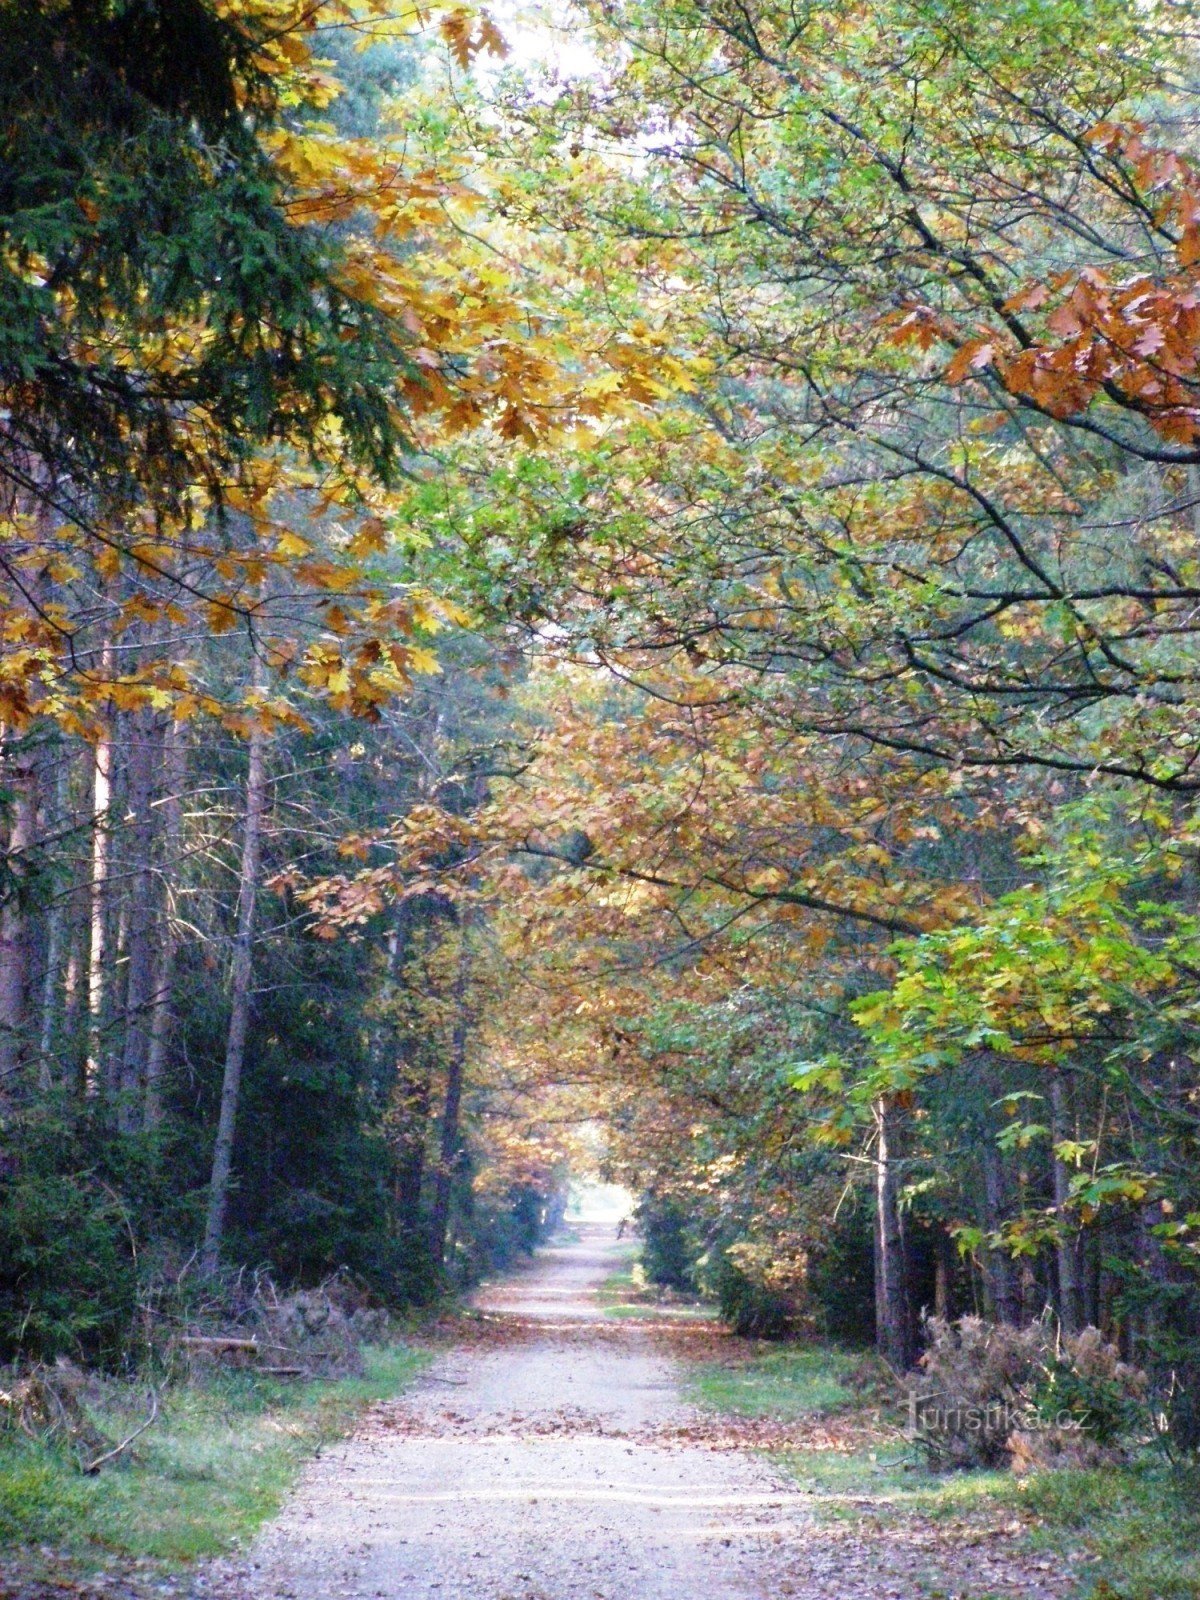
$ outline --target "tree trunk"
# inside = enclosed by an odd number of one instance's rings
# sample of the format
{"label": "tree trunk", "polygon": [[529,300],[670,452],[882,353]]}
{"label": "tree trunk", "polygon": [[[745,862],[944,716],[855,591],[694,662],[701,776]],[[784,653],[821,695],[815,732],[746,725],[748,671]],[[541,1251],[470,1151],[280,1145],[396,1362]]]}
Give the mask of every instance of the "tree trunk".
{"label": "tree trunk", "polygon": [[[394,1104],[402,1123],[396,1141],[396,1167],[395,1196],[399,1225],[406,1233],[419,1235],[421,1227],[421,1198],[424,1185],[425,1149],[430,1110],[431,1090],[429,1069],[419,1060],[407,1062],[400,1061]],[[406,1040],[403,1049],[406,1055],[412,1047]]]}
{"label": "tree trunk", "polygon": [[419,901],[415,898],[400,901],[388,944],[388,973],[390,992],[390,1022],[383,1045],[389,1068],[388,1118],[394,1163],[393,1194],[398,1224],[403,1232],[413,1234],[420,1225],[420,1204],[424,1175],[425,1125],[428,1113],[429,1090],[428,1073],[421,1071],[414,1029],[404,1014],[407,974]]}
{"label": "tree trunk", "polygon": [[430,1224],[431,1255],[436,1264],[444,1260],[453,1182],[459,1159],[459,1123],[469,1022],[467,1005],[471,962],[468,920],[465,911],[460,916],[460,940],[459,959],[455,983],[455,1015],[448,1061],[446,1089],[440,1136],[439,1160],[435,1182]]}
{"label": "tree trunk", "polygon": [[[85,1092],[90,1098],[99,1094],[105,1082],[106,1039],[105,1034],[108,982],[108,884],[111,860],[111,807],[114,750],[110,723],[106,723],[93,751],[92,836],[87,997],[88,1035],[85,1071]],[[111,645],[105,645],[102,671],[111,672]]]}
{"label": "tree trunk", "polygon": [[935,1252],[934,1265],[934,1313],[939,1319],[949,1320],[953,1314],[954,1242],[944,1227],[936,1226],[934,1243]]}
{"label": "tree trunk", "polygon": [[[71,889],[59,889],[55,894],[48,913],[45,958],[42,976],[38,1052],[38,1086],[44,1093],[53,1090],[55,1079],[53,1068],[60,989],[64,980],[64,959],[66,955],[68,909],[73,897]],[[66,750],[60,746],[54,748],[53,807],[46,818],[45,831],[52,836],[66,827],[70,800],[69,791],[70,763]]]}
{"label": "tree trunk", "polygon": [[151,983],[149,1036],[144,1081],[144,1123],[147,1128],[158,1127],[162,1118],[162,1085],[172,1013],[171,1000],[173,974],[177,943],[176,923],[172,908],[171,883],[180,855],[182,839],[182,790],[186,772],[186,753],[181,730],[171,721],[164,728],[162,741],[164,795],[162,824],[163,840],[161,868],[163,881],[158,944]]}
{"label": "tree trunk", "polygon": [[1038,1319],[1045,1309],[1048,1298],[1044,1287],[1032,1262],[1026,1258],[1021,1264],[1019,1276],[1021,1315],[1022,1324],[1027,1324]]}
{"label": "tree trunk", "polygon": [[63,1045],[76,1091],[81,1095],[87,1094],[85,1021],[87,952],[88,938],[87,908],[83,901],[90,892],[90,883],[81,884],[78,896],[77,916],[68,916],[68,951],[64,985],[63,1012]]}
{"label": "tree trunk", "polygon": [[201,1256],[201,1271],[211,1276],[218,1267],[224,1234],[240,1088],[251,1002],[253,966],[253,937],[262,822],[265,806],[265,734],[257,725],[250,737],[243,838],[231,980],[231,1004],[217,1135],[214,1147],[204,1241]]}
{"label": "tree trunk", "polygon": [[[1007,1252],[998,1248],[986,1248],[983,1264],[989,1310],[994,1320],[1002,1324],[1019,1325],[1021,1310],[1019,1291],[1014,1262]],[[997,1146],[991,1129],[985,1128],[983,1137],[984,1225],[988,1235],[998,1231],[1006,1216],[1008,1196],[1001,1150]]]}
{"label": "tree trunk", "polygon": [[11,817],[5,851],[6,861],[5,881],[0,888],[0,1100],[9,1097],[17,1088],[17,1078],[26,1057],[26,1009],[29,972],[29,921],[23,901],[22,882],[28,872],[28,854],[36,838],[37,787],[36,757],[27,746],[7,756],[2,769],[4,781],[11,794]]}
{"label": "tree trunk", "polygon": [[[1070,1167],[1055,1155],[1053,1159],[1053,1188],[1058,1227],[1056,1257],[1059,1297],[1059,1316],[1064,1332],[1078,1332],[1083,1326],[1083,1291],[1079,1232],[1071,1221],[1066,1205],[1070,1190]],[[1055,1145],[1074,1136],[1068,1087],[1059,1071],[1051,1075],[1051,1106],[1052,1140]]]}
{"label": "tree trunk", "polygon": [[899,1200],[899,1180],[896,1163],[898,1141],[897,1110],[889,1100],[879,1099],[873,1108],[877,1139],[876,1162],[876,1325],[878,1351],[896,1371],[903,1372],[911,1366],[914,1354],[908,1288],[905,1243]]}
{"label": "tree trunk", "polygon": [[143,714],[132,720],[129,754],[127,811],[130,828],[130,878],[126,940],[127,970],[124,1011],[124,1035],[119,1080],[118,1127],[129,1133],[141,1123],[143,1108],[142,1084],[147,1061],[154,964],[155,880],[152,857],[154,824],[152,809],[153,782],[157,744],[150,716]]}

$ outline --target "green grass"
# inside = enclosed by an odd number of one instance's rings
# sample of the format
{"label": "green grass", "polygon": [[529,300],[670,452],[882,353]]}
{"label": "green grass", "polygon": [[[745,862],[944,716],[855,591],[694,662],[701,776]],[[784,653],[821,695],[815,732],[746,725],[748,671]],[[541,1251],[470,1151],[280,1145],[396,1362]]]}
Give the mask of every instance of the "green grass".
{"label": "green grass", "polygon": [[1036,1517],[1032,1537],[1038,1545],[1057,1552],[1070,1545],[1085,1550],[1089,1571],[1078,1592],[1089,1600],[1194,1600],[1200,1595],[1200,1468],[1173,1469],[1152,1458],[1129,1467],[1045,1472],[1019,1481],[1008,1475],[997,1498]]}
{"label": "green grass", "polygon": [[607,1276],[595,1291],[597,1298],[604,1304],[627,1301],[632,1297],[641,1297],[647,1295],[648,1290],[644,1280],[634,1275],[641,1269],[631,1265],[630,1269]]}
{"label": "green grass", "polygon": [[812,1493],[816,1510],[836,1520],[858,1520],[866,1510],[882,1524],[1004,1523],[1015,1517],[1021,1525],[1018,1543],[1053,1556],[1078,1575],[1073,1593],[1081,1600],[1196,1600],[1200,1595],[1200,1471],[1175,1471],[1154,1458],[1105,1469],[1056,1469],[1019,1479],[1007,1470],[932,1473],[898,1445],[848,1453],[810,1450],[783,1453],[776,1458],[801,1487]]}
{"label": "green grass", "polygon": [[[326,1442],[344,1433],[365,1405],[398,1392],[426,1363],[425,1353],[400,1345],[366,1350],[363,1376],[292,1385],[243,1373],[221,1374],[168,1391],[159,1421],[137,1442],[133,1453],[92,1477],[82,1476],[68,1453],[18,1437],[0,1435],[0,1545],[53,1545],[86,1563],[108,1554],[175,1565],[226,1552],[240,1544],[279,1507],[302,1462]],[[114,1437],[136,1424],[136,1413],[115,1408],[99,1419]]]}
{"label": "green grass", "polygon": [[705,1365],[696,1369],[691,1380],[692,1398],[721,1412],[740,1416],[789,1418],[823,1415],[847,1407],[855,1398],[845,1379],[852,1370],[862,1364],[862,1355],[838,1349],[805,1345],[770,1348],[742,1365]]}
{"label": "green grass", "polygon": [[[880,1427],[873,1447],[848,1450],[808,1448],[785,1451],[774,1457],[802,1489],[809,1491],[818,1514],[860,1522],[865,1515],[883,1528],[919,1522],[953,1531],[956,1525],[1021,1524],[1014,1543],[1050,1556],[1078,1575],[1074,1594],[1080,1600],[1200,1600],[1200,1469],[1171,1469],[1155,1456],[1121,1467],[1044,1471],[1020,1479],[1008,1470],[932,1473],[898,1432]],[[743,1417],[828,1418],[835,1434],[839,1418],[862,1427],[873,1415],[846,1382],[861,1357],[842,1350],[805,1346],[781,1346],[760,1352],[743,1364],[698,1366],[690,1383],[694,1400],[724,1414]]]}
{"label": "green grass", "polygon": [[707,1321],[715,1318],[716,1312],[697,1297],[689,1297],[651,1284],[646,1278],[640,1259],[640,1246],[635,1240],[623,1247],[624,1265],[600,1284],[595,1293],[606,1317],[622,1320],[682,1321],[695,1320]]}

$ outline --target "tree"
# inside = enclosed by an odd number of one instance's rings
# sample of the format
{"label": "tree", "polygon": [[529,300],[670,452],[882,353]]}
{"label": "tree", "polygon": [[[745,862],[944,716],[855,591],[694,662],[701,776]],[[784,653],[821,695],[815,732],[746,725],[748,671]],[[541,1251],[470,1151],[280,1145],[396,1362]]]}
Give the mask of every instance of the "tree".
{"label": "tree", "polygon": [[[264,731],[259,727],[250,734],[234,941],[230,986],[230,1010],[224,1062],[219,1114],[214,1147],[201,1265],[206,1272],[213,1274],[219,1264],[228,1200],[234,1141],[252,997],[255,913],[259,884],[261,837],[267,785]],[[262,671],[256,674],[261,688]]]}
{"label": "tree", "polygon": [[[936,941],[991,924],[987,906],[1031,870],[1021,849],[1092,782],[1188,796],[1194,786],[1194,374],[1194,174],[1184,151],[1191,110],[1168,10],[1134,20],[1117,7],[948,7],[906,2],[882,7],[593,7],[598,82],[515,84],[470,129],[504,179],[503,203],[537,230],[567,316],[610,333],[613,365],[636,346],[646,388],[573,448],[471,460],[435,530],[462,558],[464,591],[547,664],[541,746],[494,817],[496,836],[525,863],[523,930],[545,984],[587,1014],[571,1059],[592,1052],[628,1169],[685,1193],[754,1193],[754,1158],[742,1145],[713,1181],[714,1151],[745,1111],[732,1016],[781,992],[805,1021],[786,1033],[808,1094],[795,1120],[874,1177],[881,1340],[902,1361],[924,1292],[1014,1319],[1054,1302],[1069,1322],[1116,1314],[1101,1241],[1074,1226],[1069,1153],[1102,1110],[1073,1058],[1051,1077],[1055,1154],[1033,1171],[997,1107],[1040,1090],[1022,1051],[958,1060],[927,1086],[908,1058],[851,1073],[843,1055],[856,999],[895,974],[895,934]],[[725,999],[726,1022],[667,1049],[659,1020],[700,993]],[[1130,1233],[1111,1213],[1096,1227],[1128,1253]],[[947,1255],[952,1230],[967,1245],[971,1277]],[[767,1082],[752,1102],[768,1116],[779,1089]],[[1028,1219],[1049,1207],[1058,1219],[1039,1235]],[[1019,1217],[1031,1246],[1013,1263]]]}
{"label": "tree", "polygon": [[[131,1273],[192,1248],[203,1228],[193,1198],[209,1187],[204,1265],[270,1256],[284,1274],[304,1280],[349,1264],[399,1304],[429,1294],[430,1214],[458,1272],[477,1270],[555,1176],[504,1180],[477,1204],[469,1185],[484,1145],[468,1080],[467,993],[448,1006],[442,932],[390,988],[382,959],[388,914],[373,919],[362,952],[318,938],[283,869],[333,873],[340,838],[406,815],[478,700],[434,699],[429,747],[406,748],[414,724],[398,705],[419,676],[439,678],[438,635],[465,614],[433,596],[414,569],[404,498],[437,492],[436,445],[456,431],[493,428],[531,439],[574,415],[579,385],[490,242],[463,227],[483,202],[419,105],[412,73],[395,72],[397,17],[350,6],[99,4],[7,8],[0,94],[7,108],[5,307],[0,304],[0,378],[5,400],[2,634],[5,989],[0,1235],[9,1261],[41,1260],[29,1219],[48,1218],[56,1252],[135,1252]],[[65,1286],[61,1323],[23,1305],[21,1283],[43,1283],[36,1266],[0,1288],[4,1345],[120,1358],[129,1296],[95,1314]],[[379,1014],[395,988],[427,1039],[429,1094],[407,1118]],[[321,34],[336,27],[369,44],[379,24],[390,66],[339,45],[339,73],[354,83],[353,115],[340,116]],[[451,11],[442,43],[459,60],[503,43],[488,22]],[[443,778],[453,814],[471,807],[476,778],[452,765]],[[410,1216],[395,1204],[404,1149],[422,1155]],[[272,878],[281,914],[255,929],[256,898],[272,904],[259,876]]]}
{"label": "tree", "polygon": [[[612,80],[594,99],[576,85],[545,110],[514,98],[506,137],[573,149],[540,183],[514,172],[507,201],[555,218],[578,266],[578,313],[603,319],[614,306],[634,338],[658,350],[660,383],[675,393],[656,418],[605,436],[589,463],[500,471],[492,509],[476,519],[469,554],[492,576],[491,551],[524,551],[505,605],[536,628],[546,616],[628,672],[687,657],[794,736],[860,741],[946,768],[1109,774],[1189,793],[1194,781],[1184,728],[1191,715],[1191,413],[1194,178],[1187,160],[1136,118],[1142,96],[1161,86],[1174,119],[1188,116],[1168,15],[1138,27],[1121,8],[1056,4],[1013,20],[1010,9],[904,3],[862,13],[833,2],[795,13],[768,3],[740,9],[633,7],[593,17]],[[615,161],[632,126],[654,129],[638,164]]]}

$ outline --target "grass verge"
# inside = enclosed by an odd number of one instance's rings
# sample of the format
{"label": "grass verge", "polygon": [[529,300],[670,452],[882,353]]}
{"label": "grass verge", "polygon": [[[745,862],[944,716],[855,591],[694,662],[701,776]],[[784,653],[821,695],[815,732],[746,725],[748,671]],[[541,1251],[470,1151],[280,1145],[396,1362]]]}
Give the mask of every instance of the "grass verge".
{"label": "grass verge", "polygon": [[832,1414],[855,1402],[855,1394],[849,1383],[850,1374],[863,1363],[861,1355],[836,1348],[785,1345],[766,1348],[742,1365],[705,1365],[697,1368],[691,1380],[692,1397],[701,1404],[734,1416],[792,1418]]}
{"label": "grass verge", "polygon": [[[68,1452],[12,1435],[0,1435],[0,1548],[48,1547],[86,1568],[110,1557],[171,1567],[227,1552],[244,1542],[279,1506],[304,1460],[347,1430],[364,1406],[399,1392],[427,1362],[425,1352],[400,1344],[364,1350],[365,1370],[360,1377],[292,1384],[244,1372],[221,1373],[168,1390],[163,1399],[160,1417],[129,1454],[94,1477],[83,1477]],[[136,1411],[111,1403],[94,1413],[104,1430],[117,1438],[136,1425]]]}
{"label": "grass verge", "polygon": [[619,1270],[606,1278],[596,1290],[596,1297],[606,1317],[618,1320],[671,1321],[710,1321],[715,1320],[716,1312],[697,1296],[683,1294],[651,1284],[647,1279],[640,1258],[640,1246],[634,1241],[625,1246],[623,1263]]}
{"label": "grass verge", "polygon": [[[972,1546],[983,1531],[991,1538],[1001,1533],[1038,1566],[1071,1573],[1077,1600],[1200,1600],[1200,1468],[1171,1468],[1154,1455],[1115,1468],[1045,1470],[1020,1479],[1009,1471],[964,1471],[942,1474],[929,1472],[896,1427],[880,1419],[876,1394],[870,1404],[849,1381],[862,1357],[836,1348],[785,1345],[768,1348],[735,1363],[697,1366],[690,1381],[693,1400],[729,1417],[826,1422],[802,1447],[772,1452],[773,1458],[813,1499],[814,1512],[840,1522],[850,1521],[886,1542],[889,1528],[904,1527],[911,1541],[915,1525],[923,1525],[937,1544]],[[873,1426],[877,1437],[864,1447],[862,1434]],[[839,1428],[845,1430],[844,1448],[838,1445]]]}

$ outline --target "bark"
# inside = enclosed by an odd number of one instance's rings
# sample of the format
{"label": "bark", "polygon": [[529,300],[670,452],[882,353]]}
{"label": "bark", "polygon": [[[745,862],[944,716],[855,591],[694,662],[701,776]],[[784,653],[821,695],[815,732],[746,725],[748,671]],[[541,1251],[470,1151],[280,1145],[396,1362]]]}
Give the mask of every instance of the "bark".
{"label": "bark", "polygon": [[415,967],[427,953],[434,925],[453,915],[451,903],[439,893],[412,896],[401,904],[392,941],[390,964],[393,983],[396,1024],[393,1036],[396,1067],[391,1099],[390,1123],[395,1130],[392,1141],[395,1162],[394,1193],[398,1226],[407,1234],[427,1245],[430,1241],[429,1220],[421,1211],[427,1173],[427,1152],[435,1077],[438,1066],[436,1041],[431,1037],[428,1022],[410,1002]]}
{"label": "bark", "polygon": [[[1060,1322],[1066,1332],[1078,1332],[1084,1324],[1082,1268],[1079,1232],[1066,1208],[1070,1186],[1070,1167],[1054,1155],[1053,1162],[1053,1186],[1058,1225],[1056,1257]],[[1051,1109],[1052,1139],[1055,1145],[1074,1136],[1068,1085],[1060,1072],[1053,1072],[1051,1079]]]}
{"label": "bark", "polygon": [[408,898],[399,904],[388,944],[388,974],[391,1008],[385,1048],[392,1061],[389,1120],[395,1130],[391,1137],[394,1159],[394,1198],[399,1226],[410,1234],[419,1227],[420,1202],[424,1173],[425,1122],[429,1096],[427,1075],[420,1072],[416,1057],[418,1047],[411,1022],[405,1017],[406,969],[410,954],[414,924],[420,901]]}
{"label": "bark", "polygon": [[71,1073],[79,1094],[87,1093],[85,1022],[87,948],[89,938],[86,899],[90,894],[90,883],[83,883],[75,897],[78,915],[68,915],[68,955],[64,986],[63,1017],[63,1037],[65,1050],[69,1053]]}
{"label": "bark", "polygon": [[1170,1271],[1161,1239],[1153,1230],[1167,1220],[1160,1199],[1155,1198],[1138,1208],[1136,1227],[1136,1259],[1148,1283],[1155,1292],[1145,1297],[1135,1324],[1129,1335],[1130,1354],[1144,1360],[1149,1354],[1159,1331],[1159,1316],[1170,1279]]}
{"label": "bark", "polygon": [[911,1366],[914,1355],[904,1234],[899,1201],[898,1148],[898,1112],[891,1102],[881,1098],[873,1107],[877,1141],[876,1160],[876,1320],[877,1343],[880,1353],[896,1371],[903,1372]]}
{"label": "bark", "polygon": [[953,1315],[954,1242],[944,1228],[938,1227],[935,1234],[934,1283],[934,1314],[940,1319],[947,1320]]}
{"label": "bark", "polygon": [[1041,1316],[1046,1307],[1048,1299],[1045,1289],[1032,1262],[1027,1259],[1021,1263],[1019,1280],[1022,1323],[1026,1325]]}
{"label": "bark", "polygon": [[453,1182],[460,1155],[459,1123],[469,1026],[468,999],[471,957],[467,918],[464,912],[461,917],[459,959],[455,982],[455,1013],[447,1069],[447,1080],[440,1135],[439,1160],[435,1182],[430,1224],[431,1253],[435,1263],[444,1261]]}
{"label": "bark", "polygon": [[430,1115],[431,1088],[429,1068],[418,1059],[401,1063],[397,1087],[397,1108],[403,1121],[397,1141],[395,1196],[399,1224],[407,1233],[419,1233],[421,1222],[421,1200],[424,1183],[426,1134]]}
{"label": "bark", "polygon": [[[60,890],[53,898],[47,917],[46,951],[42,976],[38,1054],[38,1072],[39,1088],[48,1093],[54,1086],[53,1066],[60,993],[64,983],[64,964],[68,939],[67,915],[72,896],[70,890]],[[70,764],[66,751],[58,747],[54,753],[53,806],[47,818],[47,833],[55,834],[64,828],[68,818]]]}
{"label": "bark", "polygon": [[[85,1071],[85,1092],[90,1097],[98,1096],[106,1079],[106,1016],[109,980],[108,917],[108,885],[111,863],[111,810],[114,755],[111,724],[107,723],[93,750],[92,819],[92,847],[89,924],[90,928],[87,988],[88,1035]],[[111,671],[111,646],[106,644],[103,671]]]}
{"label": "bark", "polygon": [[[1004,1324],[1019,1325],[1021,1308],[1018,1282],[1013,1259],[1003,1249],[988,1249],[984,1258],[985,1284],[990,1313],[995,1320]],[[998,1230],[1007,1215],[1008,1193],[1001,1150],[997,1146],[990,1129],[985,1129],[983,1145],[984,1204],[984,1226],[989,1235]]]}
{"label": "bark", "polygon": [[1102,1327],[1105,1320],[1106,1297],[1104,1291],[1104,1277],[1102,1257],[1094,1238],[1082,1240],[1084,1263],[1084,1317],[1087,1325]]}
{"label": "bark", "polygon": [[171,722],[164,729],[162,742],[164,795],[162,824],[163,842],[161,867],[163,883],[158,938],[150,996],[150,1025],[144,1079],[144,1124],[150,1128],[159,1126],[162,1116],[162,1084],[172,1017],[171,996],[177,941],[176,923],[172,907],[171,883],[180,855],[182,839],[182,791],[186,768],[186,752],[181,731]]}
{"label": "bark", "polygon": [[257,726],[250,738],[243,835],[230,992],[231,1003],[218,1126],[214,1148],[204,1240],[201,1255],[201,1270],[210,1276],[218,1268],[225,1228],[240,1089],[252,995],[253,941],[262,824],[266,796],[265,735]]}
{"label": "bark", "polygon": [[19,748],[4,760],[3,779],[11,797],[10,825],[6,845],[6,869],[0,908],[0,1099],[13,1093],[27,1052],[27,988],[30,965],[30,924],[22,894],[22,881],[28,871],[28,854],[36,839],[37,787],[36,755],[32,750]]}
{"label": "bark", "polygon": [[157,745],[151,720],[144,714],[133,721],[128,761],[127,818],[130,830],[128,913],[125,946],[127,970],[124,1006],[124,1036],[119,1077],[118,1126],[123,1131],[133,1131],[141,1121],[143,1108],[141,1091],[148,1052],[151,1001],[154,976],[155,877],[152,858],[154,823],[152,810],[153,780]]}

